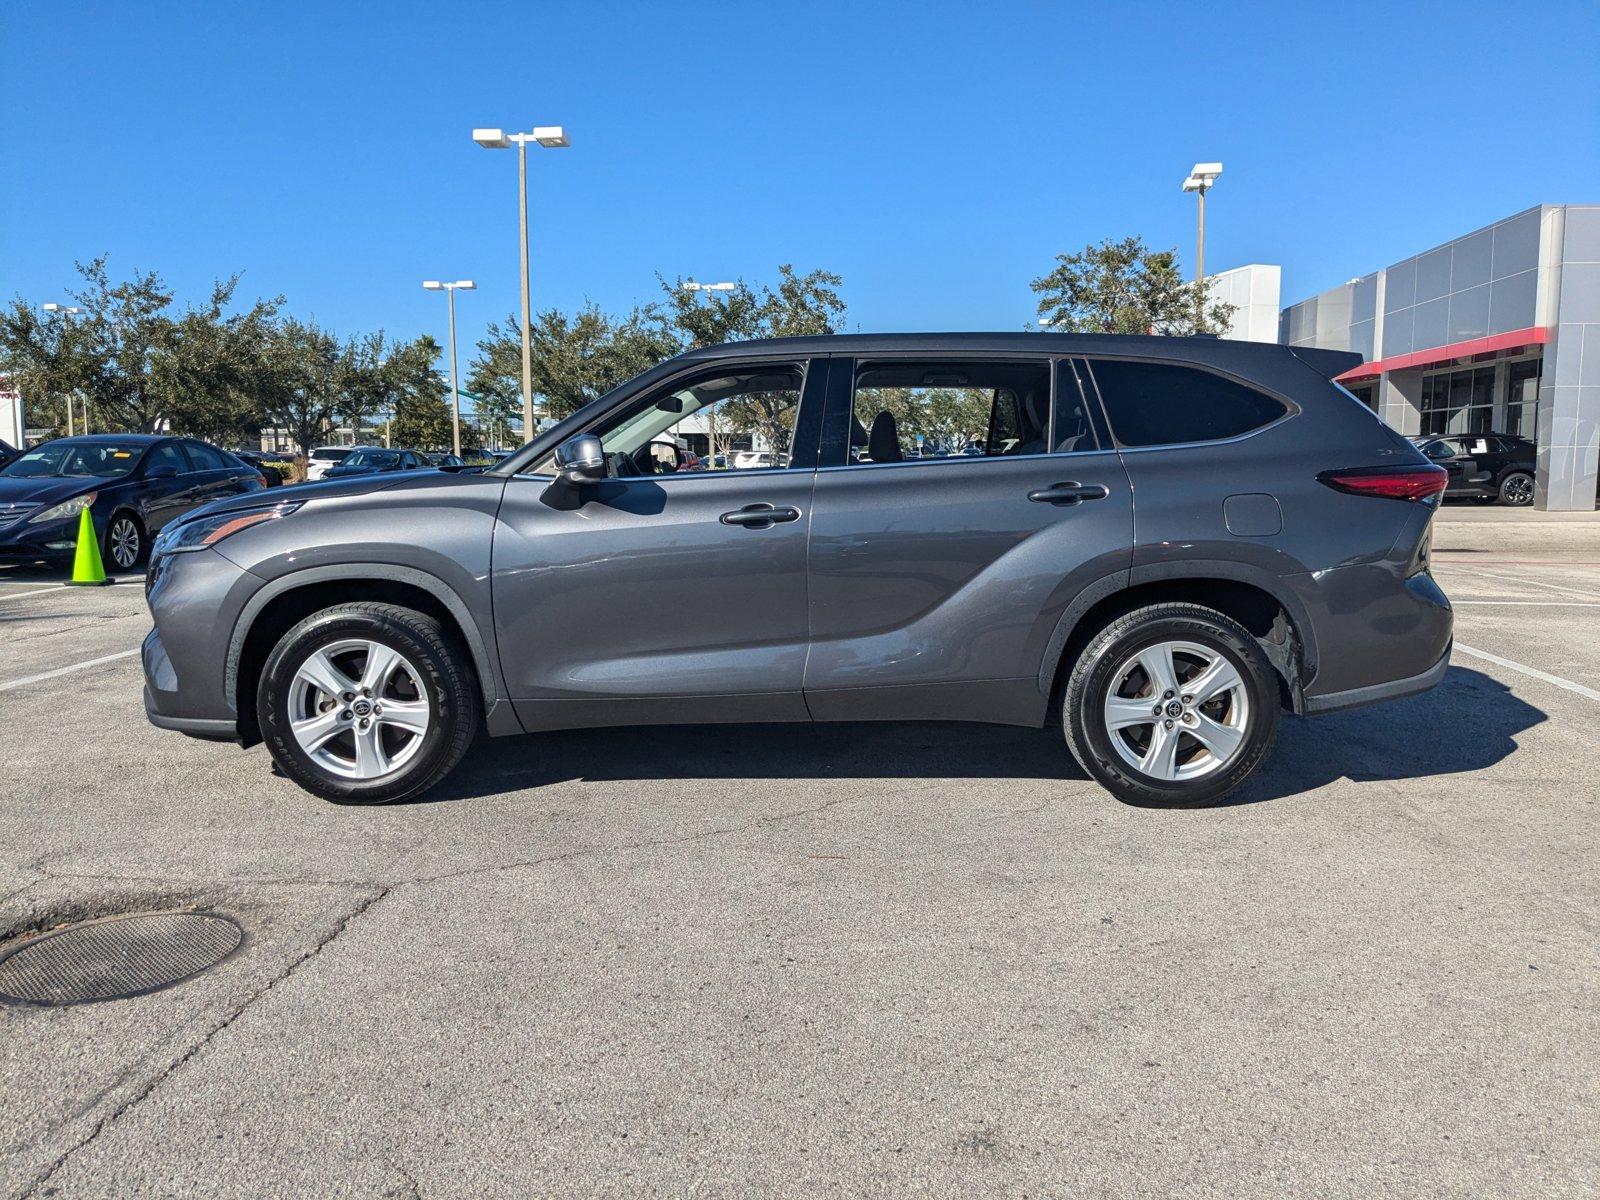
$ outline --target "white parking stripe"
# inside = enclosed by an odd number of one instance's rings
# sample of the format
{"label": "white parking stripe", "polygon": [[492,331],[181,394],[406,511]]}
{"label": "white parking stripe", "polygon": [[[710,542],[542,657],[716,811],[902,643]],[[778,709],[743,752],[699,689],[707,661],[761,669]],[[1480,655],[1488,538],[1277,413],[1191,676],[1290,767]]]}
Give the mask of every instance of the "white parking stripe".
{"label": "white parking stripe", "polygon": [[0,600],[23,598],[57,590],[64,590],[66,585],[51,585],[30,591],[17,593],[6,593],[0,594]]}
{"label": "white parking stripe", "polygon": [[1487,600],[1477,599],[1465,600],[1451,599],[1452,608],[1467,605],[1561,607],[1600,607],[1600,601],[1589,602],[1583,601],[1532,601],[1510,600]]}
{"label": "white parking stripe", "polygon": [[1569,594],[1591,600],[1600,600],[1593,591],[1580,590],[1527,575],[1510,575],[1473,566],[1471,569],[1489,579],[1504,583],[1515,583],[1521,585],[1529,585],[1562,594]]}
{"label": "white parking stripe", "polygon": [[1545,672],[1533,667],[1523,664],[1456,642],[1453,647],[1454,651],[1462,653],[1488,661],[1508,669],[1521,673],[1579,695],[1596,702],[1600,702],[1600,691]]}
{"label": "white parking stripe", "polygon": [[85,669],[125,659],[140,654],[140,649],[129,650],[77,663],[35,675],[0,683],[0,693],[58,677]]}

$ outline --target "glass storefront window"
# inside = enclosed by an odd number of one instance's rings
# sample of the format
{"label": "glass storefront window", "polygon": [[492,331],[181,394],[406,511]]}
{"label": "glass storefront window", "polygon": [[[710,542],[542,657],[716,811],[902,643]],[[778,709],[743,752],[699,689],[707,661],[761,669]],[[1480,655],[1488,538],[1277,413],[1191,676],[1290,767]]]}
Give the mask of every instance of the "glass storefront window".
{"label": "glass storefront window", "polygon": [[1507,376],[1506,395],[1496,397],[1497,365],[1489,364],[1448,372],[1437,372],[1423,377],[1421,433],[1429,435],[1501,433],[1514,434],[1536,441],[1539,358],[1515,361],[1505,368]]}

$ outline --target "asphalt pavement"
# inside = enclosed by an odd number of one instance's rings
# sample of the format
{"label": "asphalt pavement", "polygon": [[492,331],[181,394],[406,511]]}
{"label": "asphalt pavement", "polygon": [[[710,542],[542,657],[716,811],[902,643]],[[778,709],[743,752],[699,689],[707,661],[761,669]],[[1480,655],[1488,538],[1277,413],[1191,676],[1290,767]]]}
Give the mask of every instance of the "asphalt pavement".
{"label": "asphalt pavement", "polygon": [[1285,725],[1271,760],[1230,805],[1192,813],[1128,809],[1087,780],[1051,733],[953,724],[726,727],[593,731],[478,743],[453,779],[422,802],[377,810],[329,806],[271,774],[267,754],[156,731],[144,721],[136,647],[149,624],[138,582],[68,590],[51,573],[0,567],[0,939],[103,913],[192,906],[231,913],[247,931],[243,950],[190,983],[129,1000],[59,1009],[0,1008],[0,1194],[35,1196],[363,1196],[844,1194],[1586,1196],[1600,1191],[1600,733],[1600,520],[1451,505],[1436,523],[1436,574],[1457,606],[1457,654],[1444,684],[1422,698]]}

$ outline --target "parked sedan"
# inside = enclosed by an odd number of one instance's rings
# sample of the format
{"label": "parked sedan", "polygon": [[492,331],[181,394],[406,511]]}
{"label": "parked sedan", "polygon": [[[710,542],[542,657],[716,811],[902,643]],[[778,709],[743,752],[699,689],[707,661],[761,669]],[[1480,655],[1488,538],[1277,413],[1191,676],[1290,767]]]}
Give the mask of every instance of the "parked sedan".
{"label": "parked sedan", "polygon": [[326,479],[341,478],[391,472],[425,469],[429,465],[417,451],[376,447],[361,447],[352,451],[339,462],[328,469],[322,477]]}
{"label": "parked sedan", "polygon": [[1534,498],[1537,451],[1534,443],[1520,436],[1492,433],[1417,436],[1411,439],[1428,459],[1447,471],[1449,481],[1445,494],[1449,497],[1470,497],[1486,503],[1496,501],[1517,508],[1531,504]]}
{"label": "parked sedan", "polygon": [[254,469],[261,475],[266,486],[271,487],[282,485],[283,479],[277,467],[272,465],[258,452],[246,450],[235,450],[230,453],[246,465]]}
{"label": "parked sedan", "polygon": [[0,466],[3,466],[18,455],[20,451],[0,438]]}
{"label": "parked sedan", "polygon": [[264,489],[263,475],[220,449],[195,440],[147,435],[91,435],[52,440],[25,452],[0,469],[0,558],[65,559],[75,551],[81,512],[89,509],[108,570],[131,570],[143,559],[154,536],[169,522],[215,500]]}

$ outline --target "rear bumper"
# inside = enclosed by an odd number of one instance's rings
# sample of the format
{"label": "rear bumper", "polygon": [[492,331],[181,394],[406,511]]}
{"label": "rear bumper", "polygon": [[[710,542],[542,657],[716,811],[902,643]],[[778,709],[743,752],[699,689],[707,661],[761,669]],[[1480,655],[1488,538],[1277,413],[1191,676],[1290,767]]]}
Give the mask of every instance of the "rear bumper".
{"label": "rear bumper", "polygon": [[1305,696],[1303,711],[1305,715],[1319,715],[1356,708],[1413,695],[1430,690],[1443,680],[1449,666],[1450,650],[1448,646],[1442,657],[1428,670],[1410,677],[1319,696]]}

